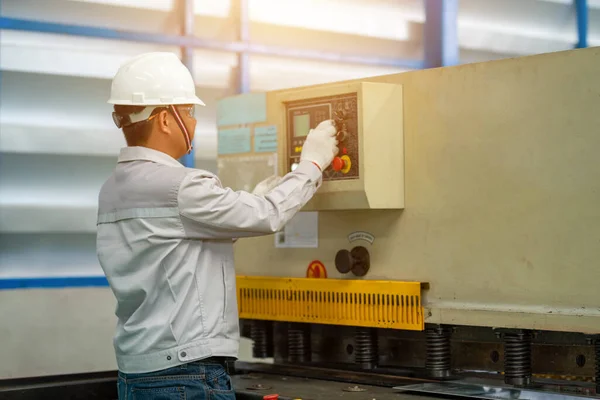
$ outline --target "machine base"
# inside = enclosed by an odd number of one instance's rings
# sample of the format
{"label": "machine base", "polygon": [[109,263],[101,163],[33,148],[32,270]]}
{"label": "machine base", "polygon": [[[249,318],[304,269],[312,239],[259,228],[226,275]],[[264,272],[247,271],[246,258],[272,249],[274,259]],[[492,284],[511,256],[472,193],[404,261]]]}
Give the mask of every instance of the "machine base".
{"label": "machine base", "polygon": [[[525,399],[579,400],[593,397],[576,394],[549,391],[543,386],[521,390],[500,385],[496,381],[489,384],[480,379],[470,379],[442,382],[410,376],[402,376],[384,372],[367,372],[318,367],[238,362],[232,379],[237,400],[261,400],[265,395],[278,394],[280,400],[304,399],[319,400],[330,400],[335,398],[352,399],[405,400],[414,400],[448,398],[470,398],[491,399],[502,398]],[[102,373],[32,378],[0,382],[0,400],[66,399],[73,400],[117,400],[116,371]]]}

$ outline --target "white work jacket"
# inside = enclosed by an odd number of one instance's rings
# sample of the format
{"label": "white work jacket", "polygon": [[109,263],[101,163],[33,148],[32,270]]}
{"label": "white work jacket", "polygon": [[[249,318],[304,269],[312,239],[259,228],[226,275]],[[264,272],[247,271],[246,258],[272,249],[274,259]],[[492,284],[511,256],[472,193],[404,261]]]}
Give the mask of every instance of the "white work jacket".
{"label": "white work jacket", "polygon": [[118,319],[114,341],[118,369],[126,373],[141,373],[155,371],[212,356],[237,357],[239,342],[239,327],[232,239],[271,234],[281,229],[311,198],[322,182],[321,171],[310,162],[301,162],[296,170],[286,175],[278,186],[263,197],[223,187],[215,175],[206,171],[186,168],[167,154],[144,147],[128,147],[121,150],[115,170],[100,190],[97,232],[97,256],[117,301],[116,315]]}

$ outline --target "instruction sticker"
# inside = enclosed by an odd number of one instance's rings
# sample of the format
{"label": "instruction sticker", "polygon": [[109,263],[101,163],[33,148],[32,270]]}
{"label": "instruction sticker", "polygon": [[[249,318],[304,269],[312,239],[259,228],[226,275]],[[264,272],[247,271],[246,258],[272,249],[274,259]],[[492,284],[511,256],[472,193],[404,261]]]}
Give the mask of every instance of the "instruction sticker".
{"label": "instruction sticker", "polygon": [[251,149],[251,139],[250,128],[233,128],[231,129],[220,129],[218,132],[218,155],[226,154],[249,153]]}
{"label": "instruction sticker", "polygon": [[371,234],[367,232],[361,231],[357,231],[349,234],[348,237],[349,242],[353,242],[359,240],[363,240],[368,242],[372,245],[375,239],[374,235]]}
{"label": "instruction sticker", "polygon": [[277,152],[277,126],[271,125],[272,126],[256,127],[254,129],[254,151],[258,153],[259,152]]}
{"label": "instruction sticker", "polygon": [[286,225],[283,229],[275,234],[275,248],[318,248],[318,212],[298,212]]}
{"label": "instruction sticker", "polygon": [[266,93],[247,93],[221,99],[217,104],[217,126],[239,125],[264,122],[266,119],[266,113],[267,109],[266,102]]}

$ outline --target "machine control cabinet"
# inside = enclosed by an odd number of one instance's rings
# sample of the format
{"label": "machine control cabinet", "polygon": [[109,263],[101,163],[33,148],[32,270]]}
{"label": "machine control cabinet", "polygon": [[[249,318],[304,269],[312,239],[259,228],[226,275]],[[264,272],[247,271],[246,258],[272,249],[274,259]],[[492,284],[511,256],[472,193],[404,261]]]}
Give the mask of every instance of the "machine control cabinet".
{"label": "machine control cabinet", "polygon": [[303,145],[308,133],[324,120],[331,119],[336,125],[340,151],[329,167],[323,171],[323,185],[305,208],[309,210],[390,209],[404,209],[404,150],[402,86],[394,84],[365,82],[326,85],[282,92],[277,95],[280,108],[283,145],[279,149],[282,174],[293,171],[299,163]]}

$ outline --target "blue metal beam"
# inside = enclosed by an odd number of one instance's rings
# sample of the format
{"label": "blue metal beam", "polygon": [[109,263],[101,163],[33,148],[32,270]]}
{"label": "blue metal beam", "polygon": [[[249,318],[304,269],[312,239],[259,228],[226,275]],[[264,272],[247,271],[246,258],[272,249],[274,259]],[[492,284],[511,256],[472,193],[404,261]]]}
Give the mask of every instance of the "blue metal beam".
{"label": "blue metal beam", "polygon": [[256,44],[236,42],[225,42],[201,38],[126,31],[95,27],[27,20],[4,17],[0,17],[0,29],[72,35],[86,37],[159,44],[186,47],[200,48],[239,53],[244,52],[251,54],[322,61],[337,62],[347,64],[357,64],[404,68],[409,69],[423,69],[423,62],[418,60],[412,60],[354,55],[346,55],[327,52],[314,51]]}
{"label": "blue metal beam", "polygon": [[50,277],[28,278],[4,278],[0,279],[0,290],[31,289],[38,289],[42,288],[47,289],[56,289],[78,287],[109,287],[106,277],[102,276],[92,276],[90,277]]}
{"label": "blue metal beam", "polygon": [[[194,0],[179,0],[178,7],[180,11],[181,33],[184,38],[192,38],[194,35],[194,24],[195,20],[194,5]],[[194,66],[193,62],[194,60],[193,47],[184,45],[181,49],[182,53],[182,62],[194,76]],[[195,164],[195,151],[193,148],[189,154],[185,154],[180,161],[185,167],[193,168]]]}
{"label": "blue metal beam", "polygon": [[574,0],[576,11],[578,41],[575,48],[584,48],[588,47],[588,18],[589,10],[587,0]]}
{"label": "blue metal beam", "polygon": [[459,49],[457,29],[458,11],[458,0],[425,0],[424,4],[426,20],[424,26],[424,68],[431,68],[455,65],[459,63]]}

